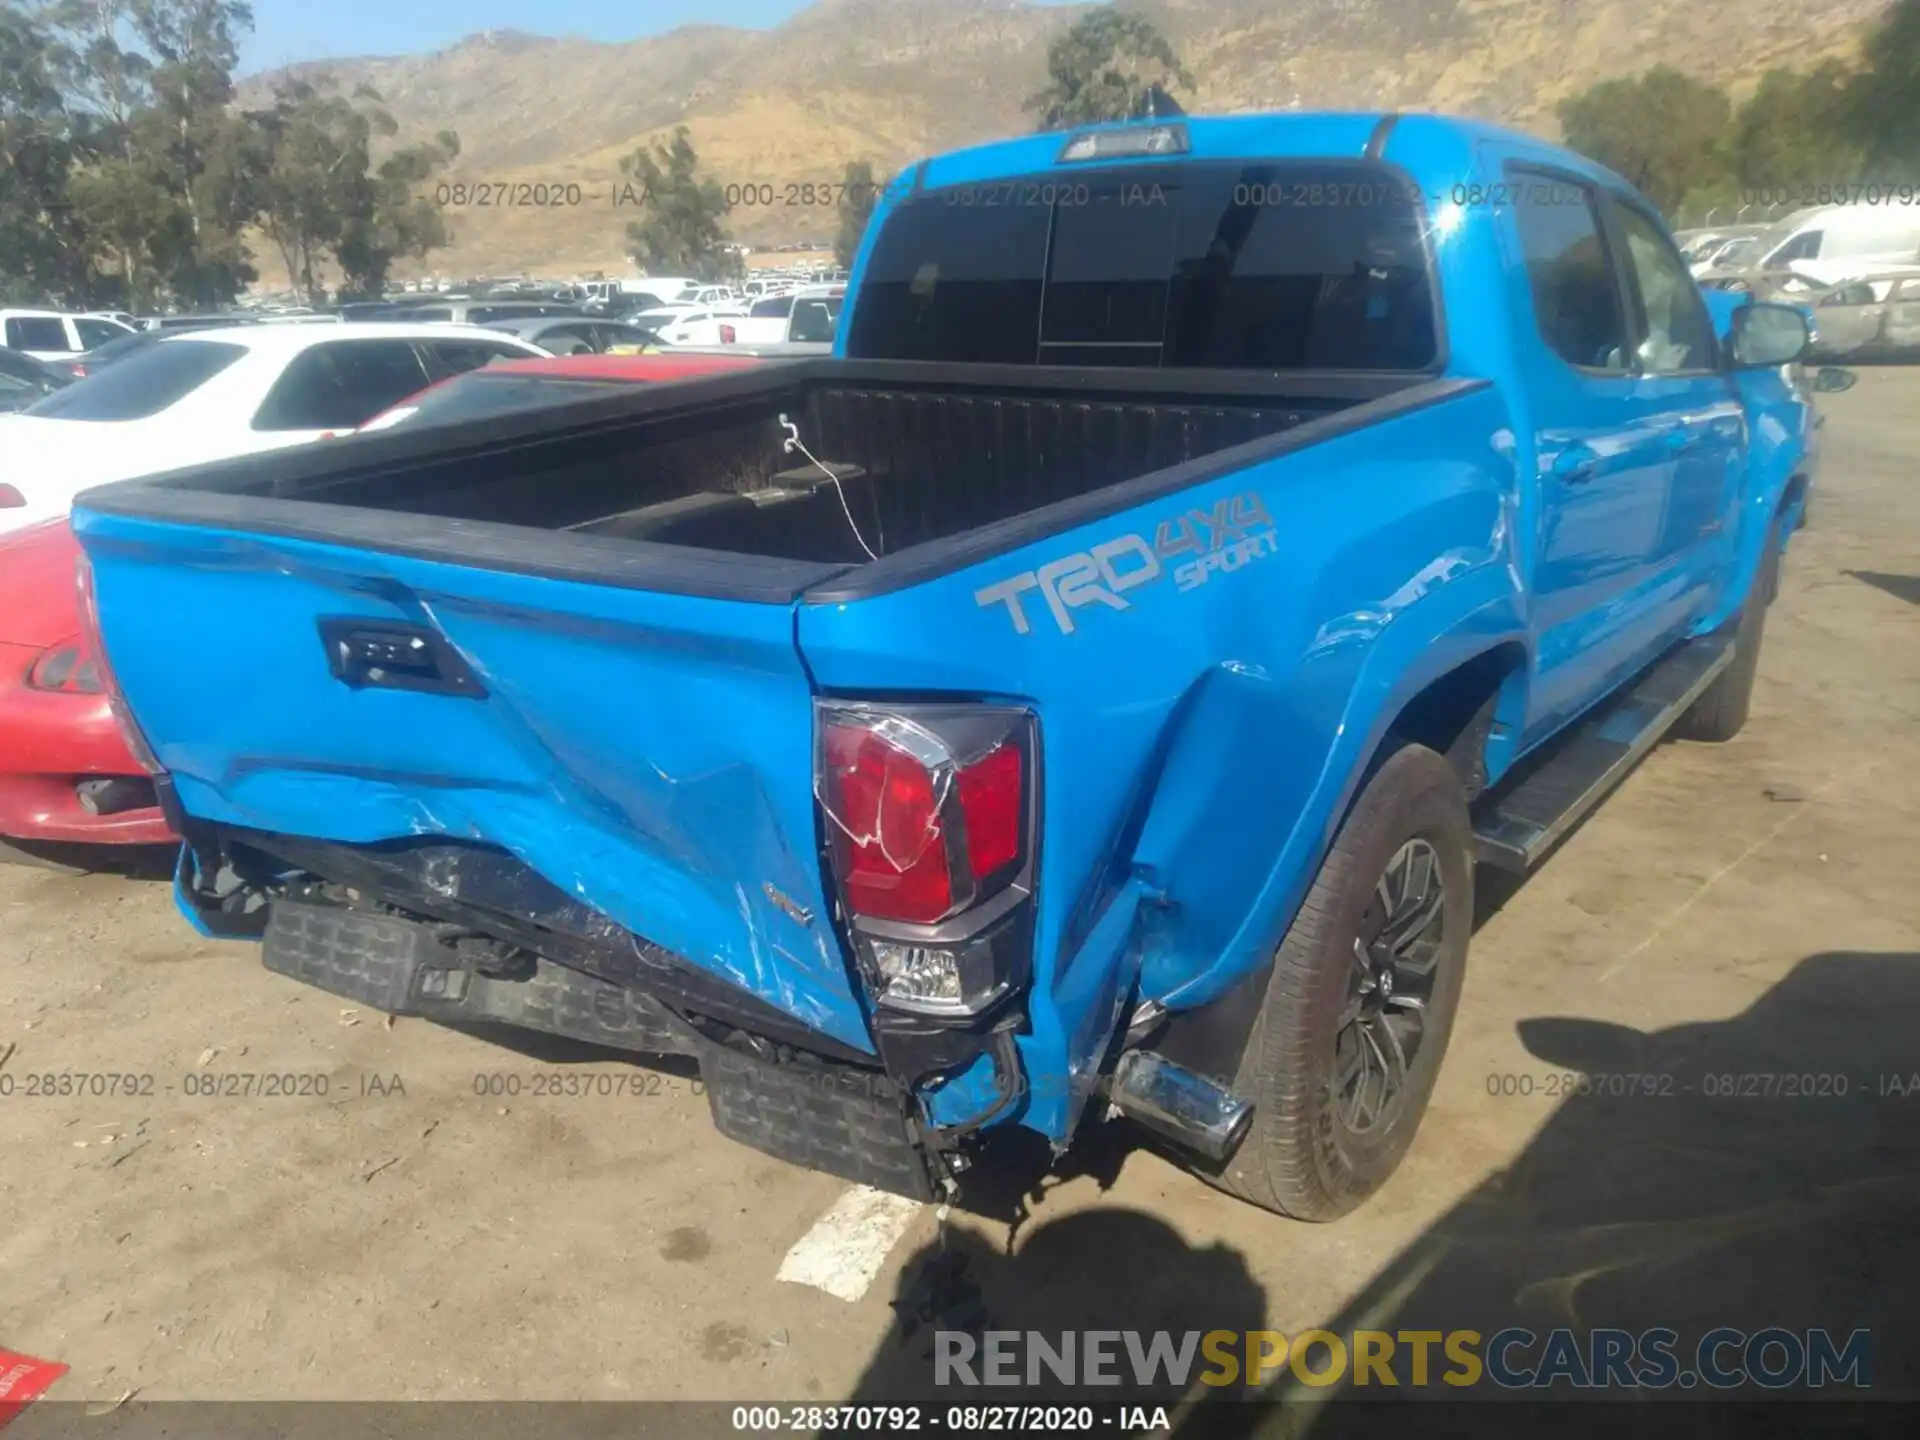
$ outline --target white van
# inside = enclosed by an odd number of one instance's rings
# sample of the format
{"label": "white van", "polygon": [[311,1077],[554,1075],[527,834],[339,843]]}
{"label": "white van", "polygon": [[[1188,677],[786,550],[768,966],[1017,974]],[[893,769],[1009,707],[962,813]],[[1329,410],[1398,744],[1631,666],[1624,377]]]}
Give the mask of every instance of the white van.
{"label": "white van", "polygon": [[1826,206],[1799,211],[1764,232],[1747,266],[1759,270],[1792,270],[1824,285],[1839,284],[1865,271],[1920,261],[1920,203],[1864,203]]}

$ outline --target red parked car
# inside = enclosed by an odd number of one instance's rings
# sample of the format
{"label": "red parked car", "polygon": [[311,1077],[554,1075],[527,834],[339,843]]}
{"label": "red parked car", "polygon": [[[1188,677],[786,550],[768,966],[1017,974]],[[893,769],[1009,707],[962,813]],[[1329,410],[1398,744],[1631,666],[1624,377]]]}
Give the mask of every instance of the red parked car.
{"label": "red parked car", "polygon": [[158,807],[150,777],[131,752],[113,714],[82,616],[76,573],[80,550],[65,518],[35,526],[0,539],[0,840],[126,844],[166,843],[175,838]]}
{"label": "red parked car", "polygon": [[[170,842],[175,838],[156,801],[153,783],[118,728],[83,619],[76,575],[79,548],[64,518],[0,538],[0,841],[133,845]],[[500,362],[446,380],[389,409],[361,429],[384,429],[394,425],[454,423],[583,398],[601,388],[686,379],[764,364],[749,357],[658,354],[601,355]]]}

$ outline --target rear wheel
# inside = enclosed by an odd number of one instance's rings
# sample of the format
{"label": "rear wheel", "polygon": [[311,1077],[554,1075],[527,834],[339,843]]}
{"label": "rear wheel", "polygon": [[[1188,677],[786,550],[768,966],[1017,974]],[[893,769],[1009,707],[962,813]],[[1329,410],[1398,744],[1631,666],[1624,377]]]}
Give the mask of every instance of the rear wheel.
{"label": "rear wheel", "polygon": [[1329,1221],[1350,1212],[1382,1185],[1401,1161],[1422,1119],[1448,1043],[1458,1002],[1473,912],[1471,834],[1463,787],[1451,765],[1431,749],[1407,745],[1381,764],[1358,798],[1276,955],[1265,1000],[1234,1086],[1256,1106],[1250,1132],[1238,1150],[1210,1180],[1253,1204],[1302,1220]]}

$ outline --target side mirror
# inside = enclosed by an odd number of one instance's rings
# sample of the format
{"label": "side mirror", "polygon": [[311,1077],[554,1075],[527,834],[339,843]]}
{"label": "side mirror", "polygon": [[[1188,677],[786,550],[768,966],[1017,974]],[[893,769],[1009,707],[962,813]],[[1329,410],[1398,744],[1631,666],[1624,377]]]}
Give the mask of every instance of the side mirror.
{"label": "side mirror", "polygon": [[1859,377],[1856,372],[1839,367],[1825,366],[1818,371],[1814,379],[1812,388],[1819,393],[1839,393],[1853,388],[1858,382]]}
{"label": "side mirror", "polygon": [[1802,358],[1812,340],[1811,324],[1803,312],[1791,306],[1756,302],[1743,308],[1733,319],[1731,353],[1734,367],[1740,369],[1777,367],[1793,363]]}

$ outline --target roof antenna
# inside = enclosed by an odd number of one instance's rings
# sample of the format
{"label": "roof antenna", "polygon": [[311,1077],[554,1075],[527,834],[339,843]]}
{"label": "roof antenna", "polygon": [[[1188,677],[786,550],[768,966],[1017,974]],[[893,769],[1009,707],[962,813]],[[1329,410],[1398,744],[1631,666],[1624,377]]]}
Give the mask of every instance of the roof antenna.
{"label": "roof antenna", "polygon": [[1148,88],[1143,98],[1141,118],[1153,120],[1185,117],[1186,112],[1167,92],[1158,82]]}

